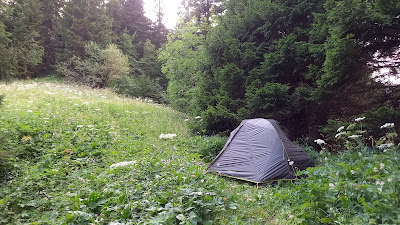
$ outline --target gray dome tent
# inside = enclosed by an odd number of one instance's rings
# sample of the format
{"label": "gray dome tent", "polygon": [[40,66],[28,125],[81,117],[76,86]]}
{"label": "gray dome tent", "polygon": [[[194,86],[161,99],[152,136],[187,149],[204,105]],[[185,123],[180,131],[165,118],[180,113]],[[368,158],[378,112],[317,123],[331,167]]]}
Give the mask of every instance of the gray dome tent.
{"label": "gray dome tent", "polygon": [[243,120],[239,126],[235,130],[231,132],[230,136],[222,150],[208,167],[208,173],[215,172],[218,174],[259,184],[274,181],[280,179],[291,179],[295,178],[295,167],[302,170],[315,165],[310,156],[299,146],[295,144],[288,139],[275,120],[258,118],[254,119]]}

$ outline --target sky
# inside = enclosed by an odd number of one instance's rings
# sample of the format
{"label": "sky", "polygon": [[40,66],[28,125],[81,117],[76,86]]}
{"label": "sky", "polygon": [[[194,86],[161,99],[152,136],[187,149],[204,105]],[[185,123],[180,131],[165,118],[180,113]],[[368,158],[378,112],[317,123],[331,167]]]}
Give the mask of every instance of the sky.
{"label": "sky", "polygon": [[[182,0],[162,0],[162,4],[164,4],[164,24],[168,29],[172,29],[175,27],[176,23],[179,18],[178,15],[178,11]],[[156,14],[155,9],[156,1],[159,1],[157,0],[144,0],[144,6],[145,14],[146,16],[154,21],[156,21]]]}

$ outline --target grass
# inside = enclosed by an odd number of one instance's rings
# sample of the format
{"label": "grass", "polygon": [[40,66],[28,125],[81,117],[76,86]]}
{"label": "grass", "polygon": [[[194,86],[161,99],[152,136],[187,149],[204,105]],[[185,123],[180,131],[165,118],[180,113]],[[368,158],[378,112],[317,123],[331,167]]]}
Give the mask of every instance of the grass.
{"label": "grass", "polygon": [[[210,174],[204,174],[207,165],[227,139],[220,137],[203,137],[191,135],[187,127],[186,116],[167,107],[142,100],[123,98],[108,90],[95,90],[84,87],[57,83],[58,82],[31,82],[0,83],[0,95],[5,95],[0,117],[0,124],[2,145],[0,151],[7,152],[8,160],[1,164],[3,181],[0,186],[0,224],[219,224],[311,224],[328,223],[349,224],[384,223],[391,224],[399,222],[399,196],[400,156],[396,146],[384,152],[358,146],[340,155],[331,155],[327,152],[317,153],[310,148],[306,148],[319,166],[306,171],[308,178],[292,183],[280,183],[274,186],[260,187]],[[178,135],[172,139],[159,139],[161,133]],[[120,162],[130,162],[128,166],[109,167]]]}

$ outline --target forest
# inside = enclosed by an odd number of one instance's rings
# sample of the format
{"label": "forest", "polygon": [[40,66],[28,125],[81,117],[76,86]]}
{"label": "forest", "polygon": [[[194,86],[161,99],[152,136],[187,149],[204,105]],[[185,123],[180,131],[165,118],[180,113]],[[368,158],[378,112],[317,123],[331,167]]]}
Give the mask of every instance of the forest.
{"label": "forest", "polygon": [[[181,0],[180,19],[173,30],[165,28],[166,0],[154,0],[156,19],[146,17],[143,0],[0,0],[0,224],[304,224],[400,224],[400,151],[400,2],[396,0]],[[297,161],[279,157],[280,162],[293,169],[293,179],[268,181],[264,187],[215,174],[208,170],[214,159],[223,148],[228,136],[244,119],[265,118],[276,120],[288,138],[300,146],[302,153],[311,157],[313,166],[301,171],[295,167]]]}

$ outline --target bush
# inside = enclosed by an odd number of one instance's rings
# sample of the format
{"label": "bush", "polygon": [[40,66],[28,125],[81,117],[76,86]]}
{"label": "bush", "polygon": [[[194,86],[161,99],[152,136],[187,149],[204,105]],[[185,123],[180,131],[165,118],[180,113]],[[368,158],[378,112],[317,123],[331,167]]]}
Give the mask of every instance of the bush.
{"label": "bush", "polygon": [[69,81],[84,84],[94,88],[101,88],[108,84],[111,80],[117,80],[129,72],[129,64],[128,57],[123,54],[115,45],[109,45],[106,50],[101,50],[97,44],[93,42],[85,43],[85,57],[82,59],[75,56],[72,59],[57,66],[58,73]]}
{"label": "bush", "polygon": [[209,163],[213,161],[214,159],[220,152],[223,148],[226,142],[227,138],[223,137],[213,136],[209,136],[211,137],[206,137],[202,139],[202,140],[197,146],[198,152],[202,157],[204,161],[204,162]]}
{"label": "bush", "polygon": [[121,76],[128,74],[130,69],[129,66],[129,61],[128,56],[124,55],[120,49],[118,49],[116,45],[112,44],[110,44],[106,49],[102,51],[102,58],[104,58],[104,61],[107,73],[108,78],[107,83],[114,80],[119,80],[123,77]]}
{"label": "bush", "polygon": [[158,86],[155,82],[148,77],[143,75],[137,76],[124,76],[121,80],[116,82],[115,88],[117,93],[122,94],[133,97],[149,98],[154,100],[159,103],[166,103],[167,101],[166,94],[162,90],[162,88]]}

